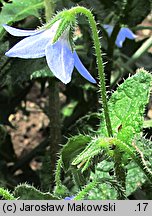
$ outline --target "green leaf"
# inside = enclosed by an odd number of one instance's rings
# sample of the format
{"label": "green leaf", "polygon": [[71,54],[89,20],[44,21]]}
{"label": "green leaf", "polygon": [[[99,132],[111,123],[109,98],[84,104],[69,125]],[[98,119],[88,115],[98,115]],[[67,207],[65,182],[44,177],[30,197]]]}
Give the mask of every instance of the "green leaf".
{"label": "green leaf", "polygon": [[76,135],[78,136],[74,136],[69,139],[67,143],[63,148],[61,154],[62,155],[63,167],[66,170],[68,170],[69,166],[70,168],[71,163],[78,154],[83,151],[87,144],[91,141],[91,137],[83,135]]}
{"label": "green leaf", "polygon": [[105,148],[107,147],[107,143],[105,139],[99,138],[98,139],[91,141],[89,145],[73,160],[72,165],[76,165],[82,162],[86,163],[91,159],[93,158],[101,152],[103,146],[105,146]]}
{"label": "green leaf", "polygon": [[[142,69],[140,69],[135,75],[127,79],[124,83],[120,85],[117,89],[112,95],[108,103],[109,107],[110,117],[112,126],[113,134],[116,137],[120,140],[127,144],[131,144],[132,139],[138,134],[140,133],[143,126],[143,116],[145,108],[145,106],[148,102],[149,96],[152,77],[150,73],[147,72]],[[101,124],[100,130],[99,130],[102,135],[107,136],[107,131],[105,126],[105,122],[103,117],[102,115],[103,120]]]}
{"label": "green leaf", "polygon": [[77,101],[73,100],[71,101],[69,101],[71,102],[67,105],[63,107],[62,112],[62,113],[64,117],[68,117],[71,116],[74,110],[78,103]]}
{"label": "green leaf", "polygon": [[[103,161],[97,165],[95,173],[91,173],[91,177],[92,179],[96,179],[96,181],[101,182],[101,183],[97,185],[98,186],[94,188],[89,195],[89,199],[96,200],[108,200],[117,199],[117,186],[115,186],[119,183],[116,183],[113,179],[113,176],[110,176],[109,174],[113,169],[114,165],[113,162],[109,162],[105,160]],[[104,178],[107,181],[103,181]],[[113,184],[112,182],[113,181]]]}
{"label": "green leaf", "polygon": [[141,170],[135,163],[129,163],[129,165],[127,167],[128,173],[127,171],[126,184],[126,192],[127,196],[131,195],[131,193],[133,193],[137,188],[142,186],[142,185],[145,181],[146,180],[145,177],[144,173]]}
{"label": "green leaf", "polygon": [[49,193],[44,193],[39,190],[38,190],[34,187],[27,184],[21,184],[23,185],[19,185],[15,188],[14,193],[16,197],[19,197],[19,199],[24,200],[59,200],[59,198],[53,195],[48,192]]}
{"label": "green leaf", "polygon": [[80,191],[79,192],[74,198],[74,200],[84,200],[87,195],[91,190],[97,186],[98,182],[96,180],[92,180],[94,181],[90,182]]}
{"label": "green leaf", "polygon": [[11,25],[12,23],[23,19],[30,15],[35,15],[33,16],[39,17],[38,10],[39,9],[43,8],[44,1],[42,0],[13,0],[13,2],[11,3],[4,3],[4,5],[1,12],[0,17],[0,36],[2,33],[3,29],[2,24],[7,24]]}
{"label": "green leaf", "polygon": [[48,67],[46,65],[46,67],[40,70],[35,71],[31,74],[30,79],[44,78],[49,77],[54,77],[54,76]]}
{"label": "green leaf", "polygon": [[142,152],[146,165],[151,169],[152,169],[152,141],[150,140],[148,140],[142,137],[143,138],[141,138],[138,140],[136,140],[134,141],[136,146],[139,148],[140,152]]}

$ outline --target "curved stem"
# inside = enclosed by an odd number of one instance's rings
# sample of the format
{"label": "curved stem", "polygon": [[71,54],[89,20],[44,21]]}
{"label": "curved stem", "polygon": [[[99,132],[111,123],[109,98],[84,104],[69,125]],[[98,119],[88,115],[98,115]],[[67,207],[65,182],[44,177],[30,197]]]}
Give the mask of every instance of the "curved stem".
{"label": "curved stem", "polygon": [[103,104],[103,107],[106,124],[107,129],[109,137],[110,136],[112,136],[112,131],[111,122],[110,120],[108,107],[107,100],[106,87],[105,83],[105,79],[104,68],[102,58],[101,45],[98,34],[98,31],[94,17],[90,10],[87,9],[83,7],[79,6],[73,8],[68,11],[70,14],[70,11],[72,15],[75,14],[75,15],[79,14],[83,14],[88,18],[91,28],[93,36],[94,46],[95,46],[95,50],[97,61],[98,70],[100,82],[100,88],[101,96]]}

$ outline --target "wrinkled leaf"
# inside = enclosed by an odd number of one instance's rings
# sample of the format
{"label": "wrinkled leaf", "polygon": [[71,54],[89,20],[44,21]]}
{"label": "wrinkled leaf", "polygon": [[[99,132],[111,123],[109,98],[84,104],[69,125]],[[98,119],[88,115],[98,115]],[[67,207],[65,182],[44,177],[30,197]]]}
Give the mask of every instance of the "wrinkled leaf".
{"label": "wrinkled leaf", "polygon": [[[143,126],[143,122],[144,120],[143,115],[145,110],[145,106],[148,102],[150,90],[151,82],[151,78],[152,78],[151,74],[147,72],[142,69],[140,69],[135,75],[127,79],[124,83],[120,85],[117,89],[112,95],[108,103],[109,105],[110,116],[112,127],[114,137],[115,136],[122,141],[127,144],[130,144],[132,139],[138,134],[140,133]],[[105,121],[102,121],[100,129],[100,133],[103,135],[107,136],[107,131],[105,125]]]}
{"label": "wrinkled leaf", "polygon": [[111,185],[111,181],[113,178],[114,177],[109,175],[110,172],[113,168],[113,162],[103,161],[97,165],[95,174],[93,173],[91,174],[91,178],[93,179],[97,179],[98,182],[100,182],[100,180],[104,178],[108,180],[107,181],[106,183],[102,183],[98,185],[98,186],[93,189],[89,195],[89,199],[96,200],[100,200],[117,199],[117,193],[116,188]]}
{"label": "wrinkled leaf", "polygon": [[130,163],[127,167],[128,173],[127,171],[126,184],[126,188],[127,196],[131,195],[131,193],[132,193],[145,182],[145,176],[143,172],[141,172],[141,169],[134,163]]}

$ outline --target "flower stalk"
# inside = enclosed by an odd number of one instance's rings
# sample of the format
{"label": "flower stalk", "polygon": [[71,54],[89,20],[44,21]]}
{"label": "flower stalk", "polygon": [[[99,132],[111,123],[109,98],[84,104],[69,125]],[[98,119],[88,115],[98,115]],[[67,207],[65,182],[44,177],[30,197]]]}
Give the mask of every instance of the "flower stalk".
{"label": "flower stalk", "polygon": [[104,115],[106,124],[107,130],[109,136],[112,137],[112,129],[111,124],[108,107],[107,98],[106,88],[105,79],[104,68],[102,59],[101,44],[99,39],[98,32],[95,20],[93,15],[90,10],[87,9],[83,7],[79,6],[73,8],[68,11],[69,13],[77,15],[78,14],[83,14],[88,18],[92,32],[93,36],[93,39],[95,50],[97,61],[98,70],[100,82],[100,87],[101,99],[102,99]]}

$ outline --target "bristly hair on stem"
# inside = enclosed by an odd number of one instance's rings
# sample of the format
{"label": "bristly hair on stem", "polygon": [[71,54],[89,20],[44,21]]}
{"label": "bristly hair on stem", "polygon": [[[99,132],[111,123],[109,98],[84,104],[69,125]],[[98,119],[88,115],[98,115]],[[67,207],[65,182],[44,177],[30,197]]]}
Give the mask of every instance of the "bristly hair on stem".
{"label": "bristly hair on stem", "polygon": [[103,105],[103,109],[106,125],[109,137],[112,137],[113,134],[112,133],[111,121],[110,120],[108,106],[107,101],[107,97],[105,80],[104,67],[102,59],[102,55],[100,39],[99,40],[98,32],[95,20],[93,15],[90,10],[87,9],[83,7],[79,6],[72,8],[71,9],[67,11],[73,15],[74,13],[76,17],[77,14],[82,14],[86,16],[88,18],[90,25],[90,27],[92,31],[93,39],[95,50],[96,57],[97,61],[98,70],[100,83],[100,89],[101,97]]}

